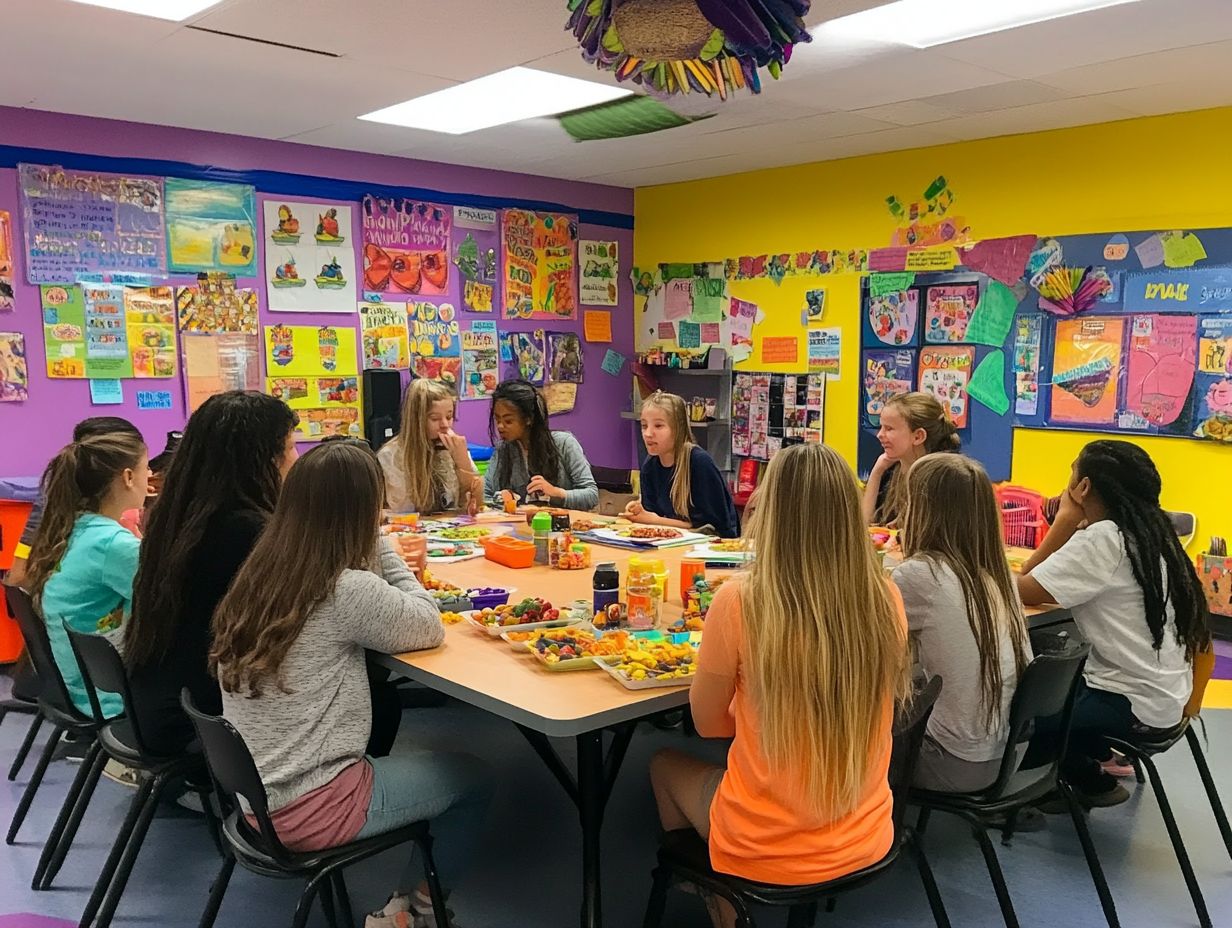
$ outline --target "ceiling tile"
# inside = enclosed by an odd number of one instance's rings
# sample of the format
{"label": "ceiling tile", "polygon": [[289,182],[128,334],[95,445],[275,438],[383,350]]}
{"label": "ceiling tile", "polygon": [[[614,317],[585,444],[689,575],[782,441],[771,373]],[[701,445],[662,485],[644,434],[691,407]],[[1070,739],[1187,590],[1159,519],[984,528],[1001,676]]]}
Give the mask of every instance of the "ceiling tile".
{"label": "ceiling tile", "polygon": [[1178,81],[1113,92],[1101,97],[1117,106],[1143,116],[1168,114],[1184,110],[1193,110],[1227,106],[1232,106],[1232,83],[1224,81],[1196,85],[1189,81]]}
{"label": "ceiling tile", "polygon": [[956,118],[945,123],[944,130],[961,139],[977,139],[1113,121],[1131,118],[1136,114],[1126,108],[1118,106],[1108,99],[1108,95],[1076,98],[1007,109],[1000,111]]}
{"label": "ceiling tile", "polygon": [[923,98],[920,102],[959,114],[975,114],[1065,99],[1069,94],[1054,87],[1025,80],[1016,80]]}
{"label": "ceiling tile", "polygon": [[938,106],[933,103],[914,100],[888,104],[859,110],[855,114],[901,126],[912,126],[936,122],[953,117],[955,112]]}
{"label": "ceiling tile", "polygon": [[1189,82],[1197,91],[1212,84],[1232,82],[1232,39],[1133,56],[1044,74],[1037,78],[1040,83],[1063,89],[1075,94],[1090,95],[1159,84]]}

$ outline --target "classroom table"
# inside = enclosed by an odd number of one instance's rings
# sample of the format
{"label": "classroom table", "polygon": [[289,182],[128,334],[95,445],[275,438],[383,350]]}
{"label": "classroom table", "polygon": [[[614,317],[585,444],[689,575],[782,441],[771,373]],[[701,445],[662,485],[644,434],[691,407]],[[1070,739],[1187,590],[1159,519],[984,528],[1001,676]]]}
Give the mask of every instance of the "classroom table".
{"label": "classroom table", "polygon": [[[604,811],[638,721],[688,705],[688,686],[635,691],[626,689],[602,670],[555,672],[545,670],[529,655],[519,656],[499,637],[493,638],[464,622],[447,627],[445,642],[436,650],[373,656],[396,673],[513,722],[560,783],[578,809],[582,833],[583,863],[581,926],[587,928],[601,927],[600,837]],[[460,588],[515,587],[511,602],[526,596],[541,596],[557,606],[592,597],[593,566],[601,562],[615,562],[625,577],[630,556],[643,552],[592,545],[592,568],[565,572],[540,566],[515,571],[482,558],[445,565],[428,564],[431,574]],[[649,552],[663,560],[670,572],[662,617],[667,624],[681,616],[679,565],[691,545]],[[552,738],[574,738],[577,747],[576,774],[553,748]],[[1034,628],[1038,618],[1046,623],[1050,611],[1046,607],[1029,610]],[[605,732],[611,732],[610,743],[605,744]]]}

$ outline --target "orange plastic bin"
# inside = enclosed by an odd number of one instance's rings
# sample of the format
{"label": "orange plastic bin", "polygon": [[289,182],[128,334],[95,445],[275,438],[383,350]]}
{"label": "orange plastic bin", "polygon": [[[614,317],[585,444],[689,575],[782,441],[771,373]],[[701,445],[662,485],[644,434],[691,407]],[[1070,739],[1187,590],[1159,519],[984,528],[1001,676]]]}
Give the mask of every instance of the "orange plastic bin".
{"label": "orange plastic bin", "polygon": [[[0,499],[0,571],[11,569],[17,545],[32,507],[30,503]],[[0,663],[11,663],[17,660],[23,650],[24,644],[15,619],[9,614],[6,599],[0,594]]]}

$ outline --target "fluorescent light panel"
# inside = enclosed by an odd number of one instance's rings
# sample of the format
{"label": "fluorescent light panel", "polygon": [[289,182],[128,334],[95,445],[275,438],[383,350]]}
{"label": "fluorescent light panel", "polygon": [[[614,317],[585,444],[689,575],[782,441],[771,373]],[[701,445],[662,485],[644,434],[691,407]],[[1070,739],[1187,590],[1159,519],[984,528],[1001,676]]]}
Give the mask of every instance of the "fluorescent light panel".
{"label": "fluorescent light panel", "polygon": [[183,21],[217,4],[221,0],[73,0],[76,2],[123,12],[174,21]]}
{"label": "fluorescent light panel", "polygon": [[817,32],[843,38],[876,40],[925,48],[1099,9],[1130,3],[1139,0],[899,0],[824,23]]}
{"label": "fluorescent light panel", "polygon": [[566,112],[630,96],[632,92],[624,88],[523,67],[515,67],[360,116],[364,120],[451,134],[462,134],[526,119]]}

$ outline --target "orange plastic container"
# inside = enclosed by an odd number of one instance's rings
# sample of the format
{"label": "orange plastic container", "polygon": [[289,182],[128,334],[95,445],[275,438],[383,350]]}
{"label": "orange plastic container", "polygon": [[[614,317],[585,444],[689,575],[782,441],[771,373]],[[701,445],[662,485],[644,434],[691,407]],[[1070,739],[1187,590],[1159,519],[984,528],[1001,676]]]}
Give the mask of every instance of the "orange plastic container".
{"label": "orange plastic container", "polygon": [[516,569],[533,567],[535,559],[535,543],[504,535],[498,535],[480,539],[485,551],[485,557],[493,562]]}
{"label": "orange plastic container", "polygon": [[[11,500],[0,500],[0,572],[12,568],[16,547],[31,509],[31,503]],[[5,597],[0,591],[0,663],[11,663],[17,660],[24,648],[24,643],[15,619],[9,614]]]}

